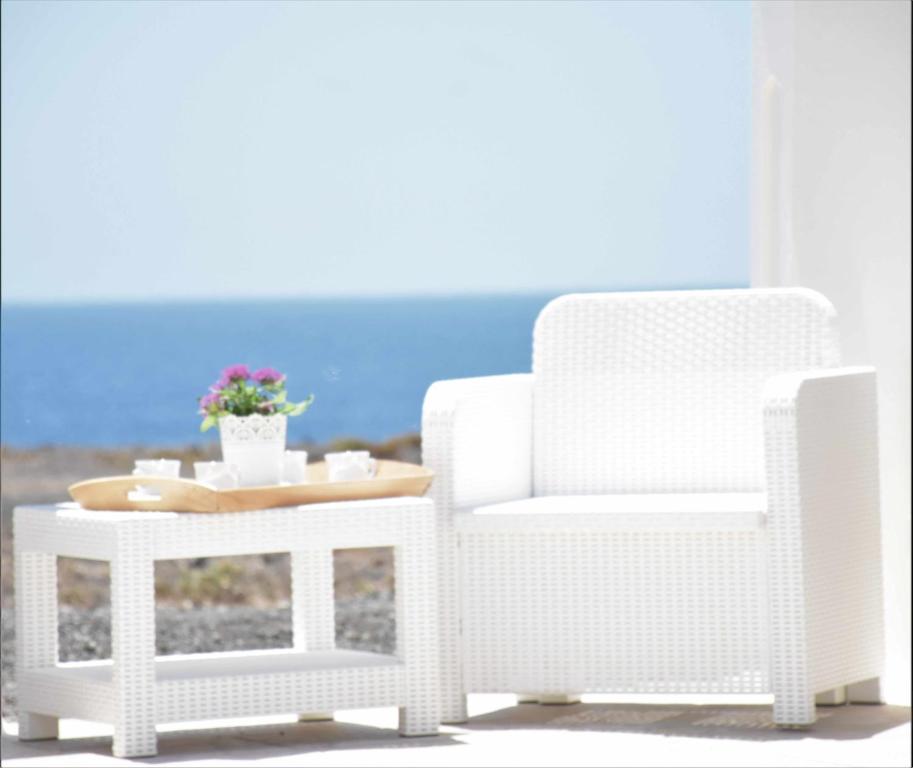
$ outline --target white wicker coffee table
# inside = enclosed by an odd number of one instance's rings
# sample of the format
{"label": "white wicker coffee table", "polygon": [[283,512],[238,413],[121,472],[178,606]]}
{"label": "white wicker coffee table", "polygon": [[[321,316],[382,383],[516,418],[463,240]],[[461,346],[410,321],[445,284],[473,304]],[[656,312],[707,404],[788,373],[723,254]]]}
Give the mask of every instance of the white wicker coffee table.
{"label": "white wicker coffee table", "polygon": [[[399,706],[401,735],[436,734],[439,722],[436,599],[436,540],[433,501],[422,498],[395,498],[221,514],[86,511],[73,504],[19,507],[14,512],[16,587],[16,641],[20,739],[56,738],[59,717],[71,717],[113,723],[113,754],[122,757],[155,755],[157,750],[156,723],[389,706]],[[155,657],[154,560],[241,555],[273,552],[291,552],[294,648],[288,649]],[[397,651],[394,655],[335,649],[332,549],[392,545],[395,555]],[[58,659],[57,555],[110,561],[111,573],[112,659],[62,663]]]}

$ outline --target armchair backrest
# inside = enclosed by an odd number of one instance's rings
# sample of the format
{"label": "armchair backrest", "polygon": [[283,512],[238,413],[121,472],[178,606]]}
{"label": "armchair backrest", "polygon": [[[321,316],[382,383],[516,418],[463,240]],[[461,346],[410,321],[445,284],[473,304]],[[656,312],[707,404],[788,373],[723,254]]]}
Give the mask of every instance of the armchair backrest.
{"label": "armchair backrest", "polygon": [[534,327],[533,477],[534,495],[651,492],[732,492],[764,490],[763,437],[761,390],[767,378],[778,373],[834,367],[840,363],[833,307],[824,297],[805,288],[580,294],[562,296],[544,307]]}

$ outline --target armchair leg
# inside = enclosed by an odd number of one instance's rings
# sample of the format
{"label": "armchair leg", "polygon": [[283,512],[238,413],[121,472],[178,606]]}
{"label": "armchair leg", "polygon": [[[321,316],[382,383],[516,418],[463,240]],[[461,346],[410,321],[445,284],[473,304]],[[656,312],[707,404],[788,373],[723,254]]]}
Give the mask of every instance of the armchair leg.
{"label": "armchair leg", "polygon": [[18,738],[24,741],[33,740],[54,739],[58,739],[58,718],[53,716],[43,715],[35,713],[19,711],[19,723]]}
{"label": "armchair leg", "polygon": [[581,703],[580,695],[575,693],[563,693],[561,694],[541,694],[539,697],[539,703],[546,705],[567,705]]}
{"label": "armchair leg", "polygon": [[884,702],[881,691],[881,677],[876,677],[855,683],[847,686],[847,697],[849,702],[855,704],[883,704]]}
{"label": "armchair leg", "polygon": [[581,699],[579,694],[571,693],[557,694],[535,693],[523,693],[517,695],[519,704],[530,703],[536,703],[546,705],[567,705],[580,703]]}
{"label": "armchair leg", "polygon": [[815,699],[816,706],[839,706],[847,704],[847,690],[845,686],[839,686],[833,689],[816,694]]}
{"label": "armchair leg", "polygon": [[441,702],[441,723],[448,724],[456,724],[465,723],[468,719],[467,700],[465,694],[458,692],[450,692],[442,691]]}
{"label": "armchair leg", "polygon": [[804,729],[813,725],[816,719],[815,704],[815,694],[807,695],[802,694],[784,695],[775,693],[775,698],[773,708],[773,722],[780,729]]}

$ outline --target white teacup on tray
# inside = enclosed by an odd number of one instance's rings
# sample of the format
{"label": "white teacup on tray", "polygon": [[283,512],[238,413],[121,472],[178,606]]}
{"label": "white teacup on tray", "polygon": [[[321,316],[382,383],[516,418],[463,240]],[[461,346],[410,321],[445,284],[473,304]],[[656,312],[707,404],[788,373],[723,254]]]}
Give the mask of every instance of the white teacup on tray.
{"label": "white teacup on tray", "polygon": [[[137,476],[145,476],[178,478],[180,474],[181,461],[169,459],[161,458],[157,459],[141,459],[135,460],[132,475]],[[139,501],[150,500],[159,498],[158,491],[154,487],[137,485],[131,495],[134,500]]]}
{"label": "white teacup on tray", "polygon": [[376,459],[371,458],[369,451],[349,451],[329,453],[325,455],[328,480],[332,482],[366,480],[371,478],[376,474],[377,463]]}
{"label": "white teacup on tray", "polygon": [[283,462],[281,476],[282,483],[295,485],[307,482],[307,461],[308,455],[307,451],[299,450],[286,450],[283,457]]}
{"label": "white teacup on tray", "polygon": [[135,460],[134,465],[133,475],[168,477],[180,477],[181,460],[161,459],[141,459]]}
{"label": "white teacup on tray", "polygon": [[216,489],[230,489],[240,487],[240,472],[235,465],[217,461],[194,462],[195,477],[199,481],[205,483]]}

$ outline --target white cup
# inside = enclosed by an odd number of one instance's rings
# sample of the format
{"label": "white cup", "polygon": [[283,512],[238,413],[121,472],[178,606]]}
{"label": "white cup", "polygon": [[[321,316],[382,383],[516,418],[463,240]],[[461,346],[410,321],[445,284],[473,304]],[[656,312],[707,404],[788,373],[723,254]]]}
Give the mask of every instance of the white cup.
{"label": "white cup", "polygon": [[302,484],[307,482],[307,472],[306,468],[308,455],[307,451],[297,450],[286,450],[283,457],[282,472],[282,481],[291,484]]}
{"label": "white cup", "polygon": [[[148,459],[146,460],[135,460],[132,475],[137,476],[170,477],[176,478],[180,476],[181,460],[157,459]],[[157,499],[159,495],[157,490],[153,487],[137,485],[135,491],[129,493],[128,498],[139,501]]]}
{"label": "white cup", "polygon": [[180,460],[159,459],[151,459],[147,460],[135,460],[134,465],[133,475],[140,475],[162,477],[179,477],[181,464]]}
{"label": "white cup", "polygon": [[373,477],[376,471],[376,460],[370,457],[369,451],[343,451],[345,452],[329,453],[325,455],[328,471],[328,480],[333,481],[343,481],[364,480]]}
{"label": "white cup", "polygon": [[194,462],[194,470],[196,479],[218,490],[238,488],[240,484],[240,473],[237,466],[218,461]]}

